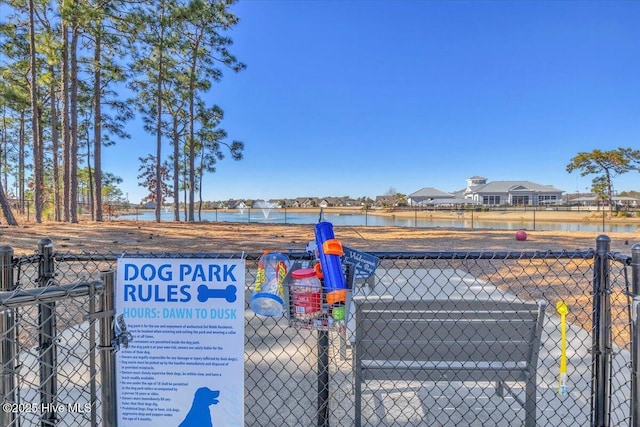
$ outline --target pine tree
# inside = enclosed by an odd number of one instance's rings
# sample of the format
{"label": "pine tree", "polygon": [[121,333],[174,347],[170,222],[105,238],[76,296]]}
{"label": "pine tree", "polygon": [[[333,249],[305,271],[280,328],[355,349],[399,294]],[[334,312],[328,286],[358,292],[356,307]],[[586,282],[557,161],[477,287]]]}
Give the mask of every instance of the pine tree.
{"label": "pine tree", "polygon": [[199,92],[205,91],[210,88],[210,81],[219,81],[223,75],[221,66],[225,66],[236,72],[243,70],[246,66],[241,63],[229,52],[228,48],[232,43],[231,39],[222,35],[224,31],[228,30],[238,23],[238,18],[230,12],[229,8],[233,1],[223,1],[205,2],[201,0],[192,0],[178,12],[182,18],[179,22],[182,26],[181,32],[184,36],[182,45],[189,65],[189,133],[188,140],[189,178],[188,221],[194,221],[194,192],[196,187],[195,180],[196,169],[195,160],[198,153],[196,137],[196,122],[198,114],[195,109]]}

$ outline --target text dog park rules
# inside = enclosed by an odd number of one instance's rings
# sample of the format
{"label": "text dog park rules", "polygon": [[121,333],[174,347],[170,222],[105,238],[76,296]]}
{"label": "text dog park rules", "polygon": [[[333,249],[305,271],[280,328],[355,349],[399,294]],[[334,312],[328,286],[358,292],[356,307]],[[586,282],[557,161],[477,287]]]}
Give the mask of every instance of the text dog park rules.
{"label": "text dog park rules", "polygon": [[115,311],[116,316],[122,315],[132,339],[127,349],[122,346],[116,354],[117,372],[118,427],[126,427],[183,425],[188,426],[212,425],[217,426],[244,426],[244,302],[245,270],[244,259],[200,259],[134,258],[123,257],[118,260]]}

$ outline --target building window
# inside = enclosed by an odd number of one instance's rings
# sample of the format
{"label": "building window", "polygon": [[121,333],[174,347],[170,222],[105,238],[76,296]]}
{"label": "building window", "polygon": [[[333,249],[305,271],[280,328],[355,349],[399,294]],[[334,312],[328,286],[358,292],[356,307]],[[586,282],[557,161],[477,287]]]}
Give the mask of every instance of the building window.
{"label": "building window", "polygon": [[483,202],[481,202],[485,205],[499,205],[500,203],[500,196],[483,196]]}
{"label": "building window", "polygon": [[529,203],[529,196],[512,196],[512,205],[528,205]]}
{"label": "building window", "polygon": [[538,202],[539,204],[543,204],[551,202],[555,202],[558,200],[556,195],[539,195],[538,198]]}

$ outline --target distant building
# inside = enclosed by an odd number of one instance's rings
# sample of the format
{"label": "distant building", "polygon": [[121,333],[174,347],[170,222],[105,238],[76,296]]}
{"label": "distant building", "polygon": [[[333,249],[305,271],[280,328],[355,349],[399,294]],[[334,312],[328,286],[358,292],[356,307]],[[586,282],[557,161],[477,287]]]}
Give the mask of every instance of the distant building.
{"label": "distant building", "polygon": [[480,204],[490,206],[506,205],[515,206],[539,205],[558,204],[562,203],[562,193],[565,192],[550,185],[543,185],[528,181],[498,181],[488,182],[485,177],[475,176],[467,179],[467,188],[460,193],[465,199],[469,199]]}
{"label": "distant building", "polygon": [[380,195],[376,197],[373,206],[377,208],[384,208],[395,207],[400,206],[404,204],[403,198],[396,195]]}
{"label": "distant building", "polygon": [[[612,196],[612,200],[615,206],[620,207],[638,207],[639,201],[637,198],[620,196]],[[584,196],[575,198],[570,201],[573,203],[578,203],[582,206],[600,206],[603,202],[601,199],[594,195]],[[608,203],[605,201],[606,205]]]}
{"label": "distant building", "polygon": [[549,185],[543,185],[528,181],[498,181],[488,182],[487,178],[479,176],[474,176],[467,179],[467,188],[453,193],[445,192],[432,187],[426,187],[407,196],[407,200],[410,206],[448,206],[468,204],[491,206],[507,205],[514,206],[545,205],[558,204],[562,203],[562,195],[564,191]]}
{"label": "distant building", "polygon": [[224,204],[225,208],[230,209],[243,209],[247,208],[247,205],[244,200],[228,199]]}
{"label": "distant building", "polygon": [[266,201],[266,205],[271,208],[282,208],[286,207],[286,201],[282,199],[273,199],[273,198]]}
{"label": "distant building", "polygon": [[432,201],[436,199],[454,199],[456,196],[450,193],[445,192],[432,187],[425,187],[407,196],[407,202],[409,206],[424,206],[428,204]]}
{"label": "distant building", "polygon": [[337,197],[329,197],[325,198],[319,199],[318,206],[323,208],[330,207],[335,207],[346,206],[346,204],[343,198]]}
{"label": "distant building", "polygon": [[317,206],[318,202],[317,198],[311,197],[298,197],[292,201],[292,203],[291,207],[298,208],[306,208],[313,207]]}

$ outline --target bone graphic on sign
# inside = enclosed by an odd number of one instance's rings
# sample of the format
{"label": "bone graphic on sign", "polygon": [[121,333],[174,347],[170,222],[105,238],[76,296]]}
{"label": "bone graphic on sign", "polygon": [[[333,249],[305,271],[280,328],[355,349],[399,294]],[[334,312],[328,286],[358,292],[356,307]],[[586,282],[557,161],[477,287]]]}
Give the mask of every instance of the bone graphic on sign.
{"label": "bone graphic on sign", "polygon": [[228,285],[225,289],[211,289],[206,285],[202,284],[197,287],[198,293],[197,299],[201,302],[205,302],[211,298],[218,298],[225,299],[227,302],[231,303],[236,301],[236,294],[237,290],[236,286],[232,285]]}

